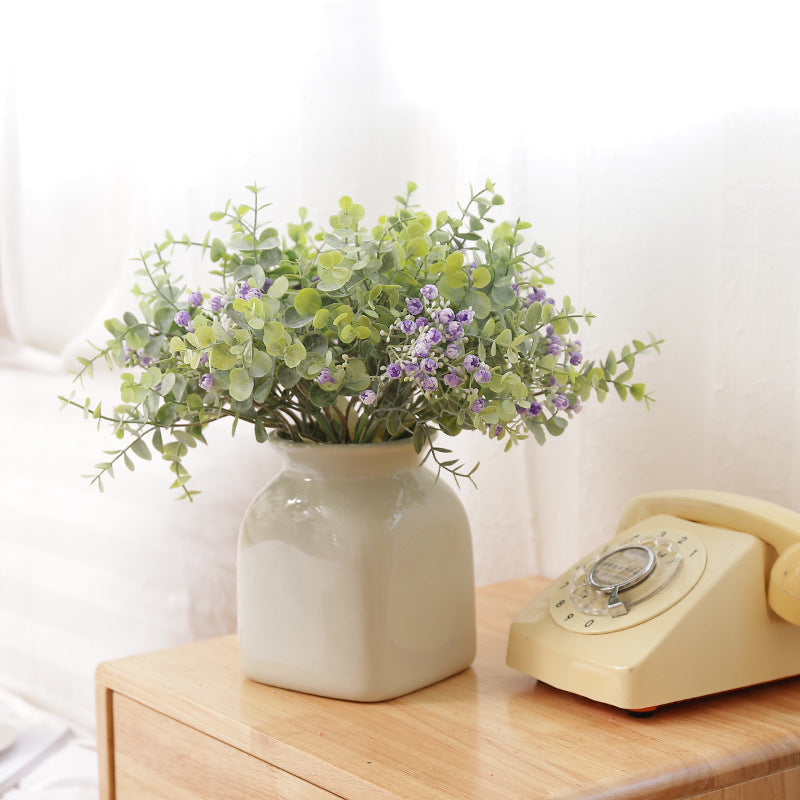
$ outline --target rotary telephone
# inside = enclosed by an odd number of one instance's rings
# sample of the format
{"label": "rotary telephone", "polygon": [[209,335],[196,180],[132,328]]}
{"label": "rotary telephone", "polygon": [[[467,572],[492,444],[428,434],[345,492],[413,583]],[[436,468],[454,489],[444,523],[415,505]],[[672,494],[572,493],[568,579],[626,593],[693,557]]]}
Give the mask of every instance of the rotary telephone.
{"label": "rotary telephone", "polygon": [[636,713],[648,713],[665,704],[798,675],[800,667],[800,514],[762,500],[723,492],[690,490],[649,493],[632,501],[623,512],[616,537],[563,574],[516,616],[511,626],[506,663],[546,683]]}

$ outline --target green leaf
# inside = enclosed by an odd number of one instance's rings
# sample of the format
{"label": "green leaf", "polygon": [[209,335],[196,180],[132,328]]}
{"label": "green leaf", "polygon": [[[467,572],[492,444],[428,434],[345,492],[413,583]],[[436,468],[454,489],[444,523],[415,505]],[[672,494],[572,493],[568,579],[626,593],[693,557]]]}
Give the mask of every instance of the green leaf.
{"label": "green leaf", "polygon": [[300,290],[295,297],[294,302],[294,307],[301,316],[310,316],[312,319],[318,310],[322,309],[322,298],[319,292],[314,287],[307,287]]}
{"label": "green leaf", "polygon": [[486,294],[480,291],[474,290],[467,293],[464,302],[464,307],[471,307],[475,313],[476,318],[481,319],[488,317],[491,312],[491,302]]}
{"label": "green leaf", "polygon": [[211,262],[217,262],[226,253],[226,247],[224,242],[218,238],[216,238],[211,242],[210,255]]}
{"label": "green leaf", "polygon": [[282,365],[278,368],[276,377],[280,385],[287,389],[291,388],[298,383],[301,377],[297,370],[290,368],[286,365]]}
{"label": "green leaf", "polygon": [[447,285],[452,288],[460,288],[465,287],[468,283],[468,278],[466,274],[463,270],[456,271],[445,271],[444,280]]}
{"label": "green leaf", "polygon": [[151,460],[152,457],[149,449],[146,443],[141,439],[136,438],[132,443],[130,447],[131,451],[140,458],[144,460]]}
{"label": "green leaf", "polygon": [[272,371],[274,364],[273,360],[266,352],[259,350],[255,350],[252,361],[248,366],[248,371],[251,377],[258,378],[264,377]]}
{"label": "green leaf", "polygon": [[538,301],[531,304],[526,313],[524,325],[525,329],[530,332],[534,331],[539,324],[542,314],[542,304]]}
{"label": "green leaf", "polygon": [[240,401],[244,401],[250,398],[252,394],[254,386],[253,379],[247,370],[240,368],[233,368],[230,373],[230,383],[229,392],[232,398]]}
{"label": "green leaf", "polygon": [[309,391],[309,400],[316,406],[322,408],[333,405],[337,399],[337,392],[325,391],[324,388],[315,382],[310,384]]}
{"label": "green leaf", "polygon": [[472,284],[477,288],[485,288],[491,281],[491,272],[484,266],[479,266],[472,272]]}
{"label": "green leaf", "polygon": [[271,298],[280,298],[288,291],[289,285],[289,279],[284,275],[280,275],[268,289],[267,296]]}
{"label": "green leaf", "polygon": [[492,299],[499,305],[509,307],[515,303],[517,298],[515,293],[511,286],[497,286],[496,284],[491,293]]}
{"label": "green leaf", "polygon": [[562,434],[567,427],[568,423],[566,419],[562,417],[555,416],[546,420],[544,424],[547,430],[551,435],[556,436]]}
{"label": "green leaf", "polygon": [[328,348],[328,339],[323,334],[313,333],[306,334],[301,340],[305,348],[308,353],[315,353],[319,355],[324,355]]}
{"label": "green leaf", "polygon": [[268,434],[261,420],[257,418],[254,424],[254,431],[257,442],[262,443],[268,440]]}
{"label": "green leaf", "polygon": [[635,400],[640,401],[644,398],[646,389],[645,384],[641,383],[637,383],[630,386],[630,391],[631,395]]}
{"label": "green leaf", "polygon": [[287,347],[284,353],[284,361],[287,367],[292,368],[297,367],[306,355],[306,350],[302,343],[296,342]]}
{"label": "green leaf", "polygon": [[221,370],[230,370],[234,368],[238,360],[237,356],[232,354],[228,345],[222,344],[217,344],[211,350],[209,356],[209,363],[211,367]]}
{"label": "green leaf", "polygon": [[414,427],[413,436],[413,445],[416,453],[421,453],[428,440],[426,425],[419,423]]}

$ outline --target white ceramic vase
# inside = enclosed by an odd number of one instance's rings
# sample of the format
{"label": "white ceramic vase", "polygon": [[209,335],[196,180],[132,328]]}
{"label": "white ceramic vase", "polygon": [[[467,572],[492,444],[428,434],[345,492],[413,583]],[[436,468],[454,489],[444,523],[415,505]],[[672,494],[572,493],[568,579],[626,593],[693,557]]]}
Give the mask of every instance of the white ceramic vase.
{"label": "white ceramic vase", "polygon": [[455,491],[422,465],[409,440],[379,444],[345,445],[274,442],[284,459],[284,468],[255,499],[245,514],[240,533],[238,557],[238,628],[241,666],[246,676],[258,682],[340,699],[375,701],[399,696],[450,676],[469,666],[475,656],[475,614],[472,545],[467,515]]}

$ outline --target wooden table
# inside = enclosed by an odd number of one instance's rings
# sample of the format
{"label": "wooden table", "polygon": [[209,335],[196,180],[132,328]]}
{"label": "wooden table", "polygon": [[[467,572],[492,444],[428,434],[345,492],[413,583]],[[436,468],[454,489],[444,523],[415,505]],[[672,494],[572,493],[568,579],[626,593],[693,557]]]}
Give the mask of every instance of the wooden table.
{"label": "wooden table", "polygon": [[386,703],[362,704],[320,698],[260,685],[243,678],[238,666],[235,637],[226,637],[102,664],[97,671],[101,797],[230,800],[248,798],[399,800],[541,798],[608,800],[698,798],[705,800],[772,800],[800,798],[800,678],[664,708],[646,719],[551,688],[505,666],[506,637],[511,619],[548,581],[532,578],[485,587],[478,591],[479,650],[473,667],[439,684]]}

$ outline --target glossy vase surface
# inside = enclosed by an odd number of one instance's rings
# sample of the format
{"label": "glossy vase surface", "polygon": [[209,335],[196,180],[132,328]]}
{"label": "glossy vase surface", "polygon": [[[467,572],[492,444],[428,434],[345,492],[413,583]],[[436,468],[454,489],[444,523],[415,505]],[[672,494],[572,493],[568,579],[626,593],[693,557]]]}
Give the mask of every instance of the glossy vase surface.
{"label": "glossy vase surface", "polygon": [[375,701],[399,696],[447,677],[468,667],[475,655],[475,613],[472,544],[467,516],[456,492],[421,463],[409,440],[379,444],[345,445],[274,442],[284,459],[283,470],[260,492],[245,514],[240,533],[238,557],[238,629],[241,666],[246,676],[258,682],[340,699]]}

